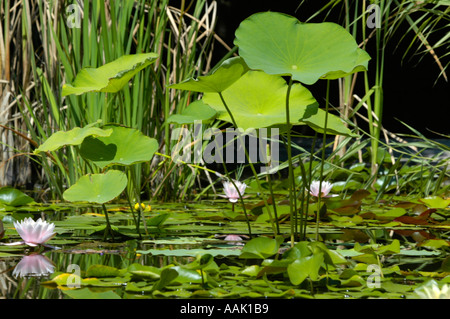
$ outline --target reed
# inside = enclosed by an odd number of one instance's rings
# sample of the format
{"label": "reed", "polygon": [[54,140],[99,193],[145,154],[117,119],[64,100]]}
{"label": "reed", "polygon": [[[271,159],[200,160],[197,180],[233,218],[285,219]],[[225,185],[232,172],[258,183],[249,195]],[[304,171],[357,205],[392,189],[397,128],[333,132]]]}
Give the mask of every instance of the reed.
{"label": "reed", "polygon": [[[104,124],[112,122],[138,129],[159,141],[162,153],[169,154],[173,143],[170,139],[171,127],[163,122],[172,114],[180,111],[198,97],[194,94],[167,89],[166,85],[179,81],[193,74],[201,75],[207,73],[213,65],[212,54],[216,42],[224,44],[214,32],[217,10],[217,2],[197,1],[181,1],[180,7],[173,7],[169,0],[143,1],[81,1],[75,2],[30,0],[17,2],[1,1],[0,14],[3,22],[0,28],[0,103],[2,148],[0,152],[0,185],[24,185],[24,180],[32,181],[30,164],[35,162],[32,182],[45,185],[53,199],[61,198],[62,190],[75,183],[83,174],[98,171],[95,167],[88,166],[76,149],[61,150],[51,154],[51,159],[29,157],[30,151],[45,140],[54,132],[83,126],[101,119]],[[140,72],[118,94],[92,93],[62,97],[61,93],[63,84],[72,82],[79,71],[85,67],[98,67],[114,60],[123,55],[155,51],[159,56],[156,63]],[[170,161],[155,158],[154,162],[137,165],[133,172],[136,184],[144,186],[150,197],[173,194],[175,198],[185,193],[196,181],[195,177],[198,172],[181,167]],[[133,196],[142,192],[140,188]],[[26,139],[14,132],[20,132]]]}

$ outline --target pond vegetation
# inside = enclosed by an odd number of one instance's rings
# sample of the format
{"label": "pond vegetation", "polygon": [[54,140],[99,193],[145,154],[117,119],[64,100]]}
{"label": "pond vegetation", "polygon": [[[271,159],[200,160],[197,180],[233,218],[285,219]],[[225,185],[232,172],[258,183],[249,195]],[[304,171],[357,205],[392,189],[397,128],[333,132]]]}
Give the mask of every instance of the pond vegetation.
{"label": "pond vegetation", "polygon": [[[78,299],[229,298],[386,299],[450,298],[450,249],[448,145],[430,139],[410,126],[412,139],[406,140],[382,128],[382,49],[373,57],[357,42],[351,29],[331,22],[303,23],[292,16],[275,12],[259,12],[243,20],[235,33],[235,47],[213,68],[202,66],[210,62],[208,50],[213,38],[201,15],[209,16],[213,7],[204,1],[193,1],[193,13],[169,6],[167,1],[110,2],[84,1],[82,22],[79,28],[68,27],[63,16],[57,21],[58,35],[44,15],[50,4],[35,6],[45,35],[51,35],[54,53],[64,71],[44,74],[33,59],[33,70],[40,80],[44,117],[34,109],[29,97],[21,96],[20,106],[32,149],[23,153],[37,163],[49,189],[45,191],[0,187],[0,292],[5,298]],[[336,114],[330,99],[331,86],[338,80],[346,112]],[[362,77],[367,91],[357,105],[348,105],[358,73]],[[364,132],[353,117],[365,106],[370,132]],[[314,97],[309,88],[321,80],[327,83],[322,97]],[[380,1],[381,10],[389,20],[389,5]],[[371,63],[375,63],[376,83],[371,84]],[[88,31],[98,27],[100,31],[98,39]],[[387,30],[376,27],[373,32],[380,36]],[[190,27],[185,26],[184,13],[191,21]],[[299,133],[306,126],[312,134]],[[102,52],[83,52],[88,47]],[[127,31],[133,31],[133,37],[127,38]]]}

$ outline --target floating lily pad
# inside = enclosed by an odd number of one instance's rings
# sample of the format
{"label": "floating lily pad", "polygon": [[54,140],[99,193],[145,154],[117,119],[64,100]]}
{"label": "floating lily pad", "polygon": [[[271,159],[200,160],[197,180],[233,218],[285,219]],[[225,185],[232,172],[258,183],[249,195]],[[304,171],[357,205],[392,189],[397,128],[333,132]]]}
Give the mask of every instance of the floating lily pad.
{"label": "floating lily pad", "polygon": [[293,262],[287,267],[287,271],[289,276],[289,278],[292,284],[297,285],[301,284],[305,279],[309,277],[313,280],[317,280],[319,271],[324,260],[324,257],[322,253],[318,253],[313,255],[304,257],[297,259]]}
{"label": "floating lily pad", "polygon": [[436,196],[432,196],[428,197],[420,199],[420,201],[424,203],[427,207],[432,208],[445,208],[449,206],[450,204],[450,198],[444,199],[442,197]]}
{"label": "floating lily pad", "polygon": [[213,256],[239,256],[241,252],[239,250],[229,249],[175,249],[171,250],[167,249],[151,249],[147,250],[138,250],[137,253],[144,254],[158,255],[169,256],[186,256],[195,257],[200,254],[209,254]]}
{"label": "floating lily pad", "polygon": [[11,187],[3,187],[1,188],[0,189],[0,203],[3,204],[11,206],[19,206],[26,205],[34,201],[33,199],[21,191]]}
{"label": "floating lily pad", "polygon": [[118,294],[113,291],[109,290],[110,291],[96,291],[91,289],[87,287],[84,287],[86,288],[71,290],[63,290],[63,293],[68,296],[74,299],[121,299],[121,298]]}
{"label": "floating lily pad", "polygon": [[68,201],[75,202],[88,202],[102,204],[110,201],[120,195],[127,185],[127,177],[123,172],[116,170],[110,170],[103,174],[90,174],[83,176],[73,185],[63,193],[63,198]]}
{"label": "floating lily pad", "polygon": [[254,238],[249,241],[245,245],[242,249],[242,253],[239,258],[252,258],[263,259],[267,258],[276,254],[283,240],[280,236],[275,239],[270,238],[262,236],[260,237]]}
{"label": "floating lily pad", "polygon": [[118,58],[114,61],[97,68],[83,68],[78,74],[72,84],[67,84],[63,85],[62,96],[66,96],[72,94],[80,95],[81,94],[94,91],[97,92],[107,92],[114,93],[118,91],[137,73],[154,62],[158,56],[156,53],[146,53],[142,54],[126,55]]}
{"label": "floating lily pad", "polygon": [[293,79],[306,84],[313,84],[319,79],[333,79],[347,75],[354,72],[366,70],[370,56],[364,51],[360,49],[351,34],[342,27],[334,23],[302,23],[292,16],[275,12],[265,12],[254,14],[242,22],[235,33],[236,38],[234,42],[239,48],[239,53],[244,59],[250,68],[263,70],[267,73],[279,75],[291,75]]}

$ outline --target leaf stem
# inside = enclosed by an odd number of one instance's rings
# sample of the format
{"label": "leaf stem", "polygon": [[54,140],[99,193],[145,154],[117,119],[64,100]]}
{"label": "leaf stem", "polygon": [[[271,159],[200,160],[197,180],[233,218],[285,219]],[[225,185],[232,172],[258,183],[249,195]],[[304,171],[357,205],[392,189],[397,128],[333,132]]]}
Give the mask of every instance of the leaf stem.
{"label": "leaf stem", "polygon": [[322,189],[323,174],[325,157],[326,139],[327,126],[328,118],[329,98],[330,84],[330,80],[327,80],[326,96],[325,111],[325,118],[323,132],[322,155],[321,159],[320,174],[319,180],[320,182],[319,186],[318,201],[318,205],[317,203],[318,208],[316,216],[316,231],[315,238],[317,242],[318,240],[319,234],[318,230],[319,226],[320,214],[320,209]]}

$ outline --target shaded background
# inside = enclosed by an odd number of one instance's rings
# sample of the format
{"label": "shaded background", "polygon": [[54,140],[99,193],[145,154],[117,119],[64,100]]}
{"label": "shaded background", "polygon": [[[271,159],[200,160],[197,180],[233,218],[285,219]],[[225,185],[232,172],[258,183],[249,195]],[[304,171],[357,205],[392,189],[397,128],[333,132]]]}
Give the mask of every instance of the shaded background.
{"label": "shaded background", "polygon": [[[404,122],[429,138],[443,138],[437,133],[450,135],[450,118],[448,114],[450,107],[450,84],[446,82],[443,76],[439,77],[440,70],[431,54],[425,54],[413,55],[414,49],[402,60],[403,54],[413,38],[413,33],[409,34],[399,45],[400,38],[407,32],[408,25],[404,23],[387,45],[385,59],[383,126],[388,130],[394,133],[415,134],[397,120]],[[270,11],[282,12],[297,17],[300,21],[304,21],[325,5],[328,1],[309,0],[304,3],[298,8],[301,1],[285,0],[281,1],[262,1],[248,0],[244,1],[230,0],[218,0],[218,20],[216,28],[217,33],[229,46],[233,48],[234,33],[242,20],[257,12]],[[308,87],[322,106],[325,95],[325,81],[320,81]],[[339,23],[342,19],[340,9],[334,9],[331,15],[326,16],[327,21]],[[332,81],[332,88],[331,103],[338,107],[337,81]],[[375,58],[375,42],[372,38],[368,43],[367,52]],[[216,45],[215,52],[217,61],[226,54],[226,50]],[[357,81],[361,85],[354,90],[361,98],[364,94],[363,81],[360,77]],[[321,14],[309,22],[321,22],[325,20],[325,15]],[[447,53],[441,49],[436,51],[439,57]],[[436,39],[444,36],[444,32],[434,34]],[[368,130],[364,123],[358,119],[362,129]],[[448,62],[448,56],[441,61],[444,66]],[[369,76],[375,72],[370,73],[371,62],[369,62]]]}

